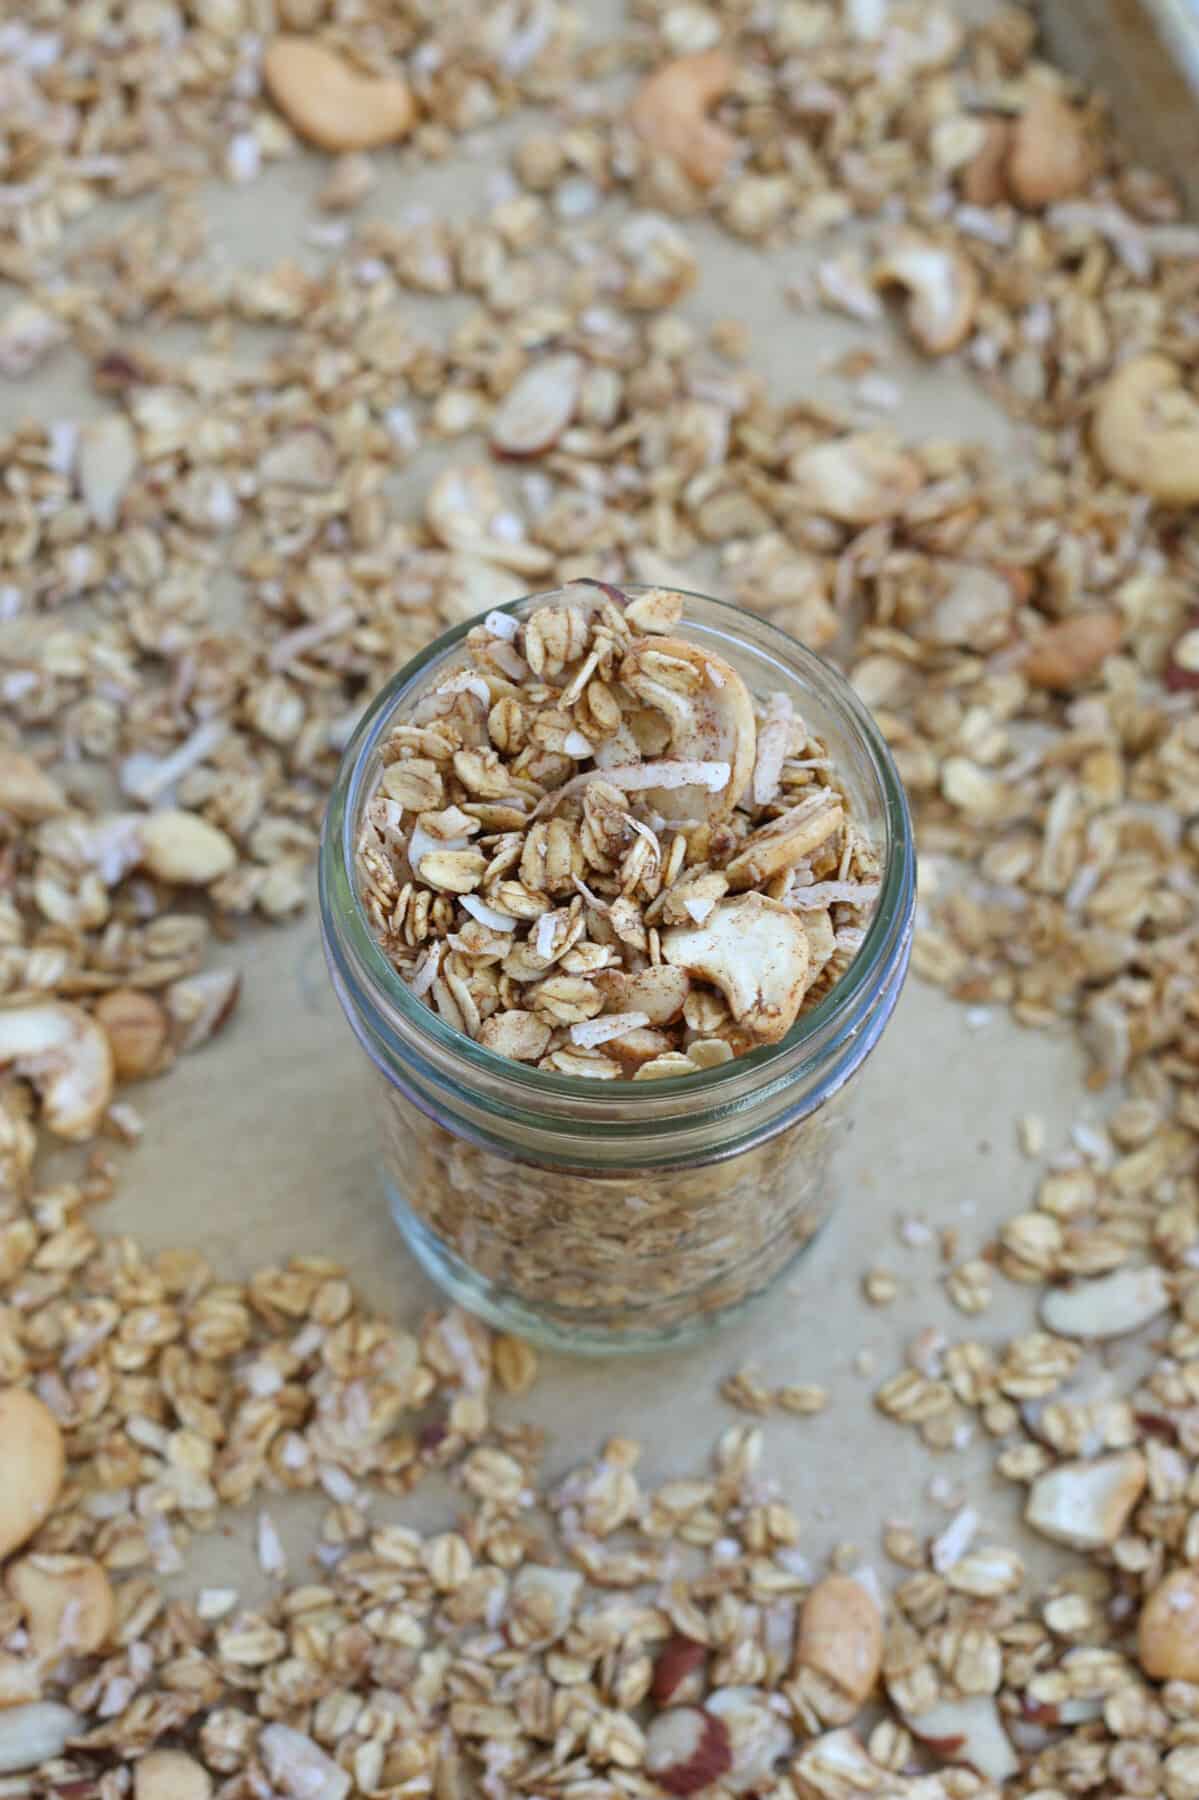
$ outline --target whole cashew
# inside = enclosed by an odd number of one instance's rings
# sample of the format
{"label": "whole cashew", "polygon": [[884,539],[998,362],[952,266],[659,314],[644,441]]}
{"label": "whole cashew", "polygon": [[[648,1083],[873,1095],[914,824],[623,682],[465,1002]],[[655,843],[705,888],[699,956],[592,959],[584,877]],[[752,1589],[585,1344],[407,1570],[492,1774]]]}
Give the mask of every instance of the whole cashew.
{"label": "whole cashew", "polygon": [[706,789],[691,782],[677,787],[647,789],[646,798],[665,819],[703,818],[713,822],[731,814],[752,775],[756,748],[756,723],[752,700],[739,673],[721,658],[685,640],[659,636],[636,639],[620,664],[620,679],[643,706],[667,719],[671,736],[665,758],[674,763],[725,764],[729,774],[718,790]]}
{"label": "whole cashew", "polygon": [[1093,419],[1092,440],[1096,454],[1108,473],[1165,505],[1179,507],[1199,504],[1199,402],[1183,388],[1180,369],[1163,355],[1149,354],[1134,358],[1111,375],[1101,391]]}
{"label": "whole cashew", "polygon": [[1093,147],[1081,114],[1058,93],[1047,88],[1037,91],[1013,125],[1005,170],[1007,187],[1013,200],[1021,207],[1035,209],[1077,195],[1088,183],[1096,165]]}
{"label": "whole cashew", "polygon": [[84,1009],[69,1003],[46,1000],[0,1009],[0,1068],[10,1066],[15,1074],[32,1082],[41,1095],[43,1124],[56,1135],[76,1142],[93,1136],[111,1096],[114,1076],[112,1052],[107,1034]]}
{"label": "whole cashew", "polygon": [[876,287],[898,286],[909,295],[905,321],[918,347],[930,356],[941,356],[958,348],[971,330],[980,295],[980,281],[974,265],[963,253],[928,240],[915,237],[901,240],[872,272]]}
{"label": "whole cashew", "polygon": [[389,144],[406,136],[415,122],[415,106],[407,83],[402,76],[372,76],[357,71],[331,47],[304,37],[284,35],[273,40],[263,58],[263,80],[274,102],[301,137],[330,152],[362,151]]}
{"label": "whole cashew", "polygon": [[706,116],[711,108],[732,85],[735,69],[729,56],[717,47],[705,51],[680,57],[655,72],[643,84],[630,106],[629,119],[637,133],[651,148],[673,159],[697,186],[709,189],[722,178],[736,150],[736,139]]}

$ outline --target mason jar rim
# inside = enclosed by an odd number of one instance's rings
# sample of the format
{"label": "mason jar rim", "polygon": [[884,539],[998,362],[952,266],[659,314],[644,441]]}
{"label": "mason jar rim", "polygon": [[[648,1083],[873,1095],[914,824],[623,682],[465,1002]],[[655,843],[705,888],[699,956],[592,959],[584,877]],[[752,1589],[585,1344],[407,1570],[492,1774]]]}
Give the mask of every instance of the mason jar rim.
{"label": "mason jar rim", "polygon": [[[915,859],[910,815],[902,783],[880,729],[846,679],[828,662],[772,623],[730,602],[672,585],[671,590],[716,611],[728,624],[719,633],[731,646],[764,651],[792,671],[797,665],[852,728],[865,750],[881,803],[883,834],[880,892],[862,944],[845,973],[810,1011],[802,1014],[781,1040],[697,1073],[644,1081],[621,1078],[600,1081],[543,1070],[489,1050],[450,1026],[408,988],[375,939],[354,875],[357,830],[374,753],[401,713],[402,703],[433,664],[447,656],[487,614],[478,614],[441,634],[399,670],[368,705],[346,746],[327,806],[319,855],[319,897],[325,949],[336,984],[402,1061],[426,1048],[464,1084],[474,1075],[509,1087],[513,1102],[543,1115],[548,1105],[569,1121],[603,1133],[606,1116],[619,1104],[622,1135],[667,1119],[677,1127],[680,1112],[703,1108],[705,1117],[739,1111],[781,1082],[796,1083],[833,1058],[860,1029],[876,992],[906,944],[913,904]],[[569,587],[557,587],[519,597],[490,611],[522,617],[531,607],[567,596]],[[410,1045],[396,1037],[387,1010],[411,1031]],[[651,584],[621,583],[621,591],[633,595],[651,592]]]}

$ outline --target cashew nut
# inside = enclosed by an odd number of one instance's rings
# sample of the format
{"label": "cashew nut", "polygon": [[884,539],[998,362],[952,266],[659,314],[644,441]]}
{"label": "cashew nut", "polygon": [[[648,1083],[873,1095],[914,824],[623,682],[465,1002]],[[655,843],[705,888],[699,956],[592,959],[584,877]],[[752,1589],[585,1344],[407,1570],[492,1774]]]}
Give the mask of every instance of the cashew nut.
{"label": "cashew nut", "polygon": [[704,926],[672,928],[662,935],[662,953],[669,964],[714,983],[724,993],[735,1021],[760,1043],[775,1043],[787,1033],[797,1016],[809,981],[809,952],[807,936],[798,917],[787,908],[754,892],[718,904]]}
{"label": "cashew nut", "polygon": [[0,1561],[22,1545],[42,1526],[61,1489],[65,1464],[63,1443],[58,1421],[42,1401],[26,1389],[10,1388],[0,1392]]}
{"label": "cashew nut", "polygon": [[710,188],[722,179],[737,149],[736,138],[708,118],[708,112],[732,85],[736,67],[724,50],[714,48],[677,58],[652,74],[642,85],[632,103],[628,117],[636,132],[652,149],[671,158],[698,187]]}
{"label": "cashew nut", "polygon": [[971,329],[980,297],[980,282],[974,263],[960,251],[912,236],[899,242],[874,270],[874,282],[879,287],[898,286],[910,295],[905,315],[908,328],[919,348],[931,356],[945,355],[959,347]]}
{"label": "cashew nut", "polygon": [[1115,371],[1101,390],[1093,419],[1092,438],[1095,452],[1108,473],[1165,505],[1182,507],[1199,503],[1199,403],[1182,385],[1182,374],[1175,364],[1162,355],[1148,354],[1134,358]]}
{"label": "cashew nut", "polygon": [[1025,208],[1038,208],[1071,197],[1085,188],[1095,169],[1093,146],[1080,113],[1057,92],[1045,86],[1036,91],[1013,126],[1005,171],[1008,190],[1016,203]]}
{"label": "cashew nut", "polygon": [[923,485],[920,466],[913,457],[897,447],[868,434],[853,434],[807,447],[790,458],[788,472],[801,505],[846,524],[863,525],[897,516]]}
{"label": "cashew nut", "polygon": [[178,1750],[160,1749],[149,1752],[134,1765],[133,1790],[134,1800],[209,1800],[213,1787],[212,1779],[207,1769],[187,1753]]}
{"label": "cashew nut", "polygon": [[66,1654],[89,1655],[100,1649],[110,1636],[115,1619],[114,1597],[108,1577],[100,1563],[81,1555],[32,1555],[15,1563],[6,1577],[11,1596],[22,1611],[32,1648],[38,1657],[56,1660]]}
{"label": "cashew nut", "polygon": [[[620,680],[645,707],[664,717],[670,728],[669,745],[658,754],[669,761],[728,765],[728,777],[718,789],[694,784],[648,789],[646,801],[666,820],[715,820],[731,815],[752,774],[756,749],[756,723],[752,699],[740,674],[722,658],[685,640],[654,636],[636,639],[621,663]],[[630,722],[636,736],[636,715]]]}
{"label": "cashew nut", "polygon": [[400,75],[376,76],[358,72],[329,46],[303,37],[286,35],[275,39],[264,54],[262,72],[266,88],[286,119],[303,138],[329,152],[363,151],[392,143],[406,136],[415,122],[415,106],[407,83]]}
{"label": "cashew nut", "polygon": [[1138,1655],[1144,1673],[1154,1680],[1196,1682],[1199,1678],[1199,1577],[1191,1567],[1176,1570],[1155,1587],[1143,1606],[1138,1624]]}
{"label": "cashew nut", "polygon": [[43,1123],[49,1130],[66,1139],[80,1141],[94,1134],[111,1097],[114,1077],[113,1057],[107,1034],[85,1010],[71,1003],[47,1000],[0,1009],[0,1068],[9,1066],[18,1077],[29,1080],[41,1095]]}
{"label": "cashew nut", "polygon": [[1007,183],[1006,168],[1011,142],[1012,127],[1009,120],[992,116],[984,121],[983,141],[976,154],[958,171],[958,184],[963,201],[970,205],[988,208],[998,205],[1007,198]]}

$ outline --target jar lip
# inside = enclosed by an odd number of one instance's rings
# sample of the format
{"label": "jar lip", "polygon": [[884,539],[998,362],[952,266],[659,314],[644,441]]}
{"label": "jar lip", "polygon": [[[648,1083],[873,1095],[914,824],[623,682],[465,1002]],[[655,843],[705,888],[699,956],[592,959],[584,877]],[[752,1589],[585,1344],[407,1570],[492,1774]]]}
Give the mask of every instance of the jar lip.
{"label": "jar lip", "polygon": [[[403,666],[373,698],[346,745],[326,810],[319,855],[319,894],[326,953],[360,1006],[373,989],[413,1031],[415,1049],[421,1041],[458,1061],[460,1076],[475,1074],[511,1084],[515,1102],[535,1108],[539,1101],[615,1102],[661,1116],[661,1103],[689,1097],[713,1107],[737,1100],[747,1085],[757,1090],[785,1072],[789,1080],[800,1076],[813,1051],[825,1058],[831,1046],[856,1029],[862,1009],[907,936],[914,900],[915,857],[910,813],[901,779],[879,728],[846,679],[827,661],[775,626],[729,601],[674,586],[670,590],[728,617],[727,640],[755,649],[758,639],[782,661],[803,667],[818,680],[823,696],[847,719],[866,749],[882,802],[883,830],[881,889],[862,944],[844,975],[810,1011],[802,1014],[783,1039],[703,1071],[649,1081],[591,1079],[542,1070],[492,1052],[447,1024],[409,989],[378,946],[354,876],[356,827],[371,759],[409,689],[488,615],[477,615],[443,633]],[[525,595],[489,611],[520,616],[527,607],[563,596],[561,587]],[[622,593],[651,592],[651,584],[621,583]],[[383,1017],[375,1002],[370,1003],[377,1020]]]}

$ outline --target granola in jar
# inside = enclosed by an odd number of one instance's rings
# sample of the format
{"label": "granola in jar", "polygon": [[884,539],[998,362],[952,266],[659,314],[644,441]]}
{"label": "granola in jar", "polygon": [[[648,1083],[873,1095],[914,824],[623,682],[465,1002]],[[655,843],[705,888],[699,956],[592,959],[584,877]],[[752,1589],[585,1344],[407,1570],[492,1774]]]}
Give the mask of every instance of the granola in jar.
{"label": "granola in jar", "polygon": [[457,1101],[395,1067],[390,1027],[363,1027],[363,1009],[337,953],[346,905],[326,909],[326,938],[343,1002],[383,1073],[384,1174],[395,1212],[418,1257],[470,1305],[576,1345],[644,1342],[720,1315],[765,1287],[813,1236],[830,1208],[832,1154],[845,1125],[843,1052],[859,1060],[881,1027],[843,1039],[838,996],[869,937],[888,875],[887,956],[850,998],[889,1013],[905,967],[911,872],[902,797],[867,717],[830,670],[759,620],[661,587],[629,591],[587,581],[480,619],[429,652],[423,671],[380,702],[347,762],[358,793],[345,840],[330,826],[325,867],[344,848],[346,901],[369,940],[370,986],[399,1004],[413,1053],[422,1033],[475,1068]]}

